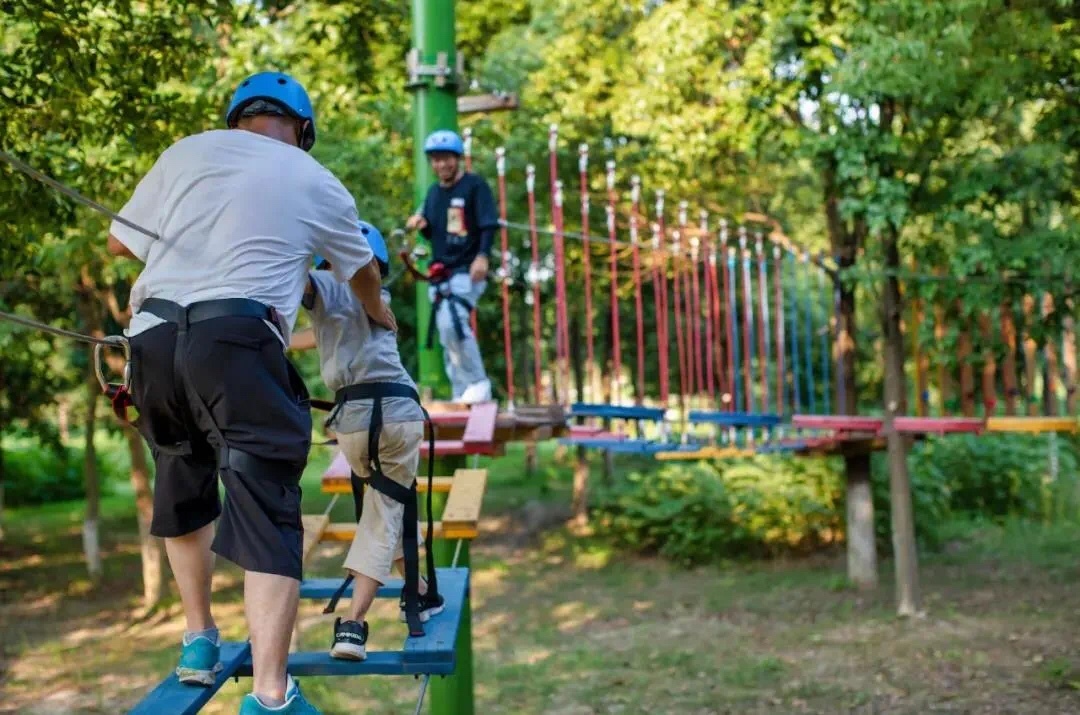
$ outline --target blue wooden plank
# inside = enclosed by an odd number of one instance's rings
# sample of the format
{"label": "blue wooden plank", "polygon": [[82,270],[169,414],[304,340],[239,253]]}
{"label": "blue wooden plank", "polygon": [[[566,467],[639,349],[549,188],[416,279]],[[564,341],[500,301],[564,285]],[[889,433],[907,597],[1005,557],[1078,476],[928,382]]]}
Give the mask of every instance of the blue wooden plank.
{"label": "blue wooden plank", "polygon": [[778,453],[783,452],[796,451],[807,448],[808,443],[804,441],[791,441],[793,442],[769,443],[757,446],[756,451],[760,453]]}
{"label": "blue wooden plank", "polygon": [[[440,568],[436,570],[440,594],[445,598],[444,611],[424,624],[425,636],[416,638],[406,638],[403,648],[404,660],[408,662],[442,662],[451,658],[453,649],[468,587],[468,568]],[[341,579],[307,579],[301,585],[301,598],[328,599],[341,584]],[[379,590],[378,596],[400,598],[401,580],[391,581]],[[342,596],[346,600],[352,596],[352,583]]]}
{"label": "blue wooden plank", "polygon": [[615,453],[634,454],[654,454],[658,452],[690,450],[698,449],[699,445],[687,445],[652,441],[648,440],[637,440],[629,439],[619,440],[588,438],[565,438],[558,441],[562,444],[584,447],[588,449],[601,449]]}
{"label": "blue wooden plank", "polygon": [[641,406],[622,406],[588,403],[576,403],[571,406],[570,417],[590,417],[660,421],[664,419],[665,410],[661,408],[653,408]]}
{"label": "blue wooden plank", "polygon": [[405,639],[403,650],[405,662],[453,661],[456,639],[464,608],[468,607],[467,600],[469,596],[469,568],[437,569],[439,592],[444,598],[444,611],[424,624],[425,636]]}
{"label": "blue wooden plank", "polygon": [[181,684],[174,673],[162,682],[128,713],[131,715],[161,715],[165,713],[172,715],[193,715],[209,702],[228,679],[238,672],[250,657],[250,643],[228,642],[222,644],[221,657],[223,668],[212,687]]}
{"label": "blue wooden plank", "polygon": [[[341,585],[343,578],[309,578],[302,580],[300,588],[300,598],[307,599],[330,599]],[[378,589],[377,598],[399,598],[404,583],[399,579],[393,579]],[[352,597],[354,584],[350,583],[343,596],[344,600]]]}
{"label": "blue wooden plank", "polygon": [[693,410],[688,414],[688,421],[692,423],[706,423],[730,427],[767,427],[778,426],[781,422],[781,417],[775,414],[762,413],[730,412]]}
{"label": "blue wooden plank", "polygon": [[[426,660],[405,660],[403,651],[370,651],[364,661],[351,661],[332,658],[327,651],[290,653],[287,671],[295,677],[312,676],[412,675],[428,674],[448,675],[453,673],[456,663],[454,651],[451,649],[446,658]],[[252,673],[252,665],[250,659],[238,669],[236,674],[241,677],[250,677]],[[441,618],[443,614],[433,618]]]}

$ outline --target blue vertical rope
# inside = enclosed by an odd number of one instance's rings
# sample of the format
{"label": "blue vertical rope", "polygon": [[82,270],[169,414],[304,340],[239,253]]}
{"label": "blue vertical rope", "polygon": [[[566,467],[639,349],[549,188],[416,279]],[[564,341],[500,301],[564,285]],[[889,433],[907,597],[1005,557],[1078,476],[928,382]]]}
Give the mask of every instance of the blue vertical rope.
{"label": "blue vertical rope", "polygon": [[775,376],[775,365],[771,365],[771,346],[769,299],[769,290],[767,260],[763,247],[760,233],[757,238],[756,249],[758,260],[759,286],[759,303],[762,319],[764,355],[760,359],[765,361],[766,384],[763,388],[763,413],[769,413],[771,408],[767,397],[770,392],[771,381]]}
{"label": "blue vertical rope", "polygon": [[805,347],[805,358],[807,395],[810,414],[817,414],[816,403],[816,386],[814,380],[812,351],[813,347],[813,299],[809,273],[808,254],[804,254],[803,262],[804,266],[802,279],[800,283],[803,289],[804,306],[806,313],[806,327],[804,335]]}
{"label": "blue vertical rope", "polygon": [[830,295],[825,282],[825,268],[819,265],[818,270],[818,288],[825,301],[825,322],[821,332],[822,352],[821,358],[824,387],[823,397],[825,414],[831,414],[830,395],[830,339],[831,335],[829,313]]}
{"label": "blue vertical rope", "polygon": [[789,253],[790,279],[787,285],[791,286],[790,294],[793,304],[789,310],[790,320],[790,338],[792,385],[792,397],[793,415],[801,412],[800,382],[799,371],[798,320],[798,313],[797,268],[796,259],[794,253]]}
{"label": "blue vertical rope", "polygon": [[737,319],[738,315],[737,308],[737,297],[736,287],[737,279],[735,252],[735,248],[729,247],[727,260],[729,277],[729,293],[728,297],[733,325],[732,335],[733,339],[732,349],[734,369],[733,383],[734,387],[734,411],[739,412],[742,408],[742,404],[740,371],[741,359],[740,340]]}

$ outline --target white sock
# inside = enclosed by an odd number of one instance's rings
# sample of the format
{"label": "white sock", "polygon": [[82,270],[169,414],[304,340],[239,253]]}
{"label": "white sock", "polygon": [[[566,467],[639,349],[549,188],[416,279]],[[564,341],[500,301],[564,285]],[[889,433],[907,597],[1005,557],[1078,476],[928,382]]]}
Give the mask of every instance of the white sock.
{"label": "white sock", "polygon": [[282,703],[275,705],[268,704],[263,698],[256,694],[255,695],[256,700],[265,708],[272,711],[277,711],[284,710],[290,699],[295,693],[296,689],[296,684],[291,675],[287,674],[285,694],[285,699]]}

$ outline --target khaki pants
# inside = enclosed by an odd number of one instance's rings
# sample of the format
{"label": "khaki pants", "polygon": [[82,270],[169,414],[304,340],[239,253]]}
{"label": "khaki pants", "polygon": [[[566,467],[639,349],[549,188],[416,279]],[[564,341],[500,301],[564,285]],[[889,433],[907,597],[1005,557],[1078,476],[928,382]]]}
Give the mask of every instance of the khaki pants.
{"label": "khaki pants", "polygon": [[[403,557],[402,536],[404,505],[369,487],[364,490],[362,515],[344,564],[345,568],[385,584],[389,579],[393,562]],[[412,422],[383,424],[379,442],[379,461],[386,477],[408,488],[415,481],[420,455],[420,448],[424,435],[424,422]],[[337,435],[339,446],[354,472],[362,479],[369,478],[368,459],[368,431]],[[423,544],[419,524],[409,525],[417,529],[419,544]]]}

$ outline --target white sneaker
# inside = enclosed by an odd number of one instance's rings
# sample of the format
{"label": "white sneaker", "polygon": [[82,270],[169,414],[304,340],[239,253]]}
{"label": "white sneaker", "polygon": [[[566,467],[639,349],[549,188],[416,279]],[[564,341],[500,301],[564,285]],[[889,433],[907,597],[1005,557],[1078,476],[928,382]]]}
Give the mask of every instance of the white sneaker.
{"label": "white sneaker", "polygon": [[486,379],[470,384],[458,399],[453,401],[462,404],[476,404],[491,401],[492,397],[492,393],[490,380]]}

